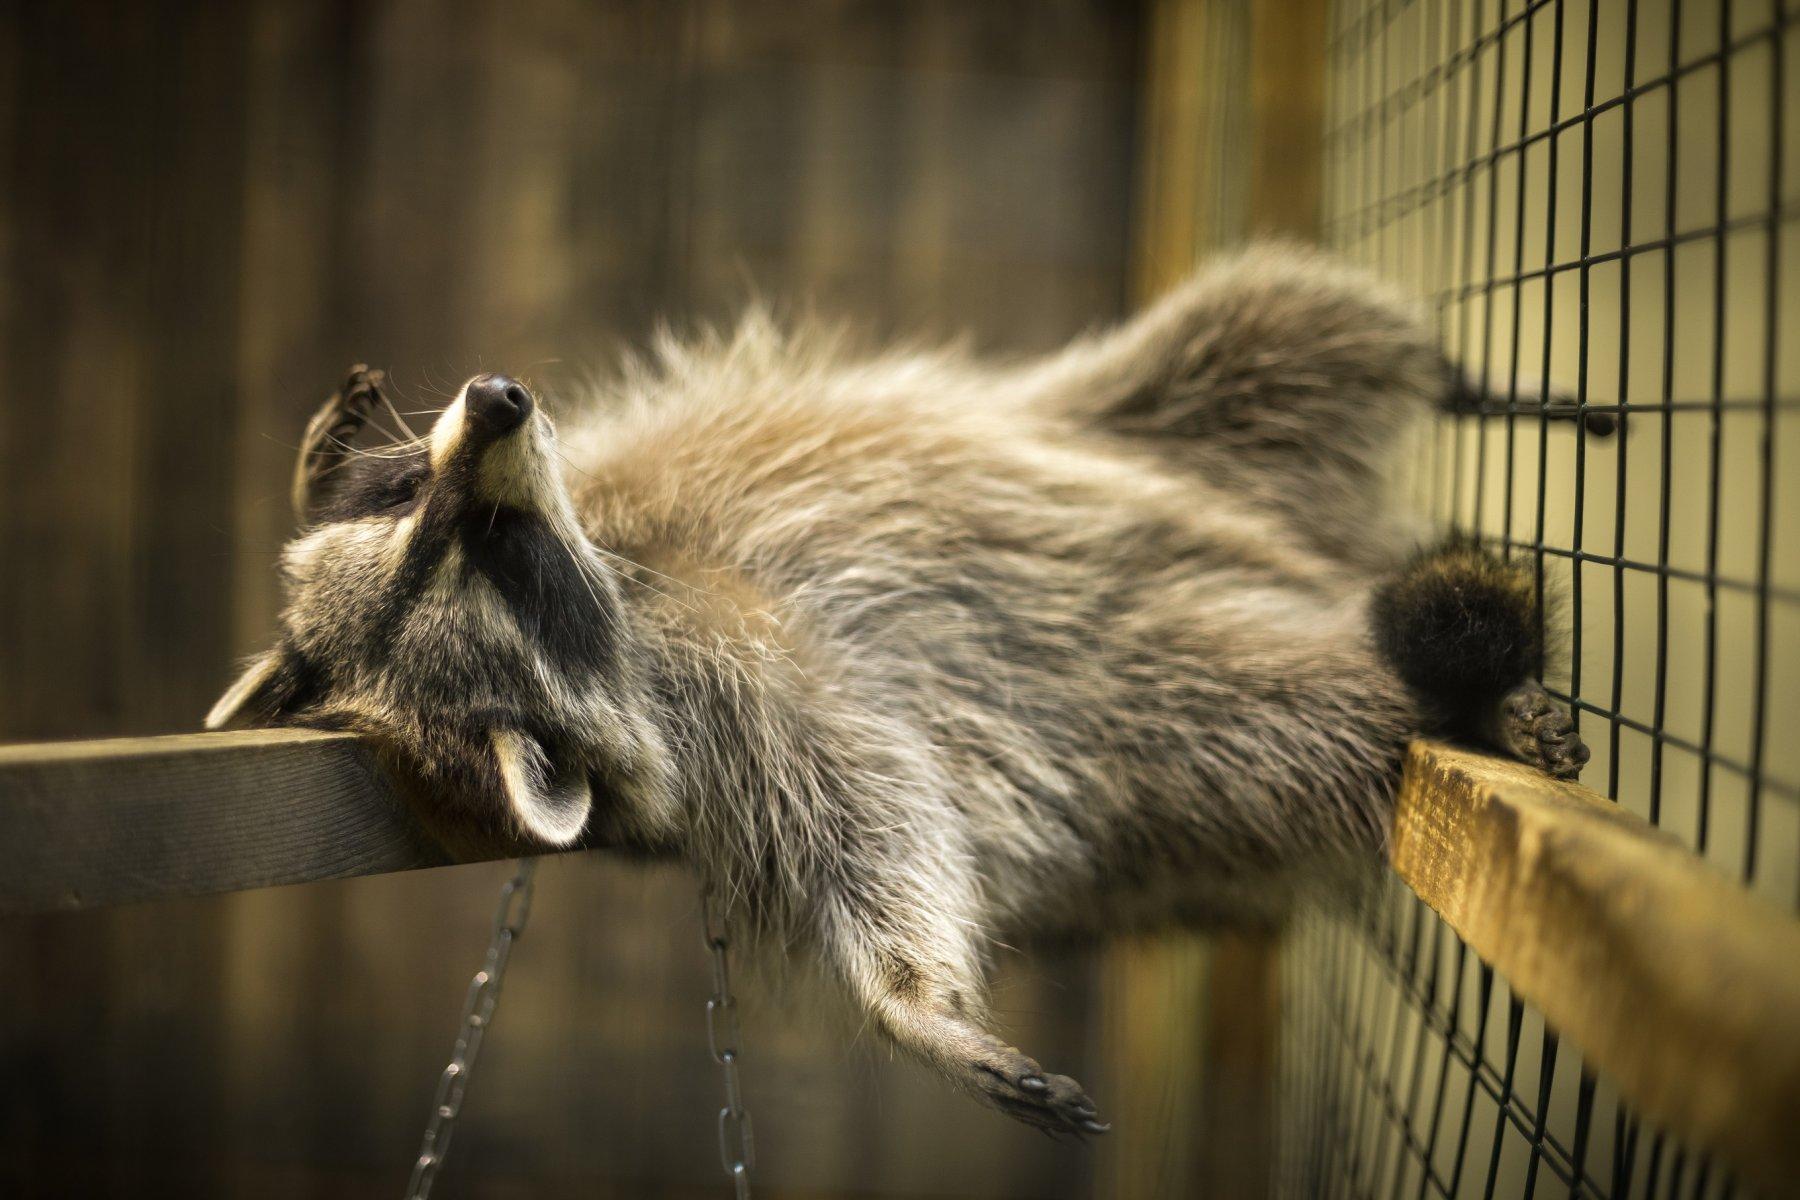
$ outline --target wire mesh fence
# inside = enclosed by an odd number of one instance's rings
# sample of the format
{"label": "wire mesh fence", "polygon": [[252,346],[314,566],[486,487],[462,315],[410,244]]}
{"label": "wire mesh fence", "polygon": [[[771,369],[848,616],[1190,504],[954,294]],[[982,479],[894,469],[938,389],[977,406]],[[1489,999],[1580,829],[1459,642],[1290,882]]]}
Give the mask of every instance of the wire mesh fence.
{"label": "wire mesh fence", "polygon": [[[1333,13],[1328,71],[1326,241],[1426,299],[1448,353],[1488,386],[1491,404],[1442,419],[1416,446],[1405,497],[1415,509],[1534,566],[1568,648],[1545,682],[1572,707],[1595,756],[1582,781],[1657,824],[1776,904],[1800,908],[1800,740],[1789,736],[1800,716],[1800,318],[1800,85],[1793,67],[1800,17],[1792,0],[1344,0]],[[1359,922],[1309,924],[1290,941],[1285,973],[1282,1183],[1294,1195],[1716,1196],[1733,1189],[1725,1172],[1648,1129],[1405,886],[1394,880]],[[1551,396],[1618,424],[1547,419]]]}
{"label": "wire mesh fence", "polygon": [[1373,915],[1354,929],[1319,919],[1297,932],[1284,963],[1285,1014],[1281,1134],[1282,1194],[1300,1196],[1415,1197],[1479,1196],[1716,1197],[1737,1194],[1729,1174],[1638,1122],[1607,1082],[1585,1072],[1578,1052],[1546,1029],[1541,1018],[1397,880]]}

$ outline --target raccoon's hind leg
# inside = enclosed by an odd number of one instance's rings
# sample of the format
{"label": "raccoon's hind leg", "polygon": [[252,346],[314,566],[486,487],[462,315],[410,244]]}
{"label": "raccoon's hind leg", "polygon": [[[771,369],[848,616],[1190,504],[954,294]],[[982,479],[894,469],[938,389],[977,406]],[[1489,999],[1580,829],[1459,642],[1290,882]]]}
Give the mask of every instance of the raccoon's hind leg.
{"label": "raccoon's hind leg", "polygon": [[[986,1029],[983,1016],[985,987],[976,966],[973,924],[939,916],[938,897],[922,892],[914,897],[893,892],[905,882],[868,880],[830,906],[825,941],[826,956],[847,984],[855,1000],[894,1043],[962,1089],[1009,1116],[1057,1137],[1081,1138],[1107,1131],[1092,1102],[1075,1079],[1045,1071],[1036,1061]],[[913,913],[912,929],[897,928],[895,915]],[[879,901],[861,899],[868,887],[879,887],[883,893]]]}
{"label": "raccoon's hind leg", "polygon": [[1572,719],[1537,681],[1531,680],[1516,687],[1486,712],[1482,736],[1487,743],[1508,752],[1517,759],[1535,765],[1558,778],[1575,779],[1591,754],[1575,730]]}
{"label": "raccoon's hind leg", "polygon": [[[969,812],[955,801],[960,781],[933,747],[928,730],[885,716],[893,702],[886,693],[867,699],[823,670],[799,689],[782,664],[739,676],[742,685],[693,711],[720,759],[696,774],[705,803],[696,803],[686,831],[686,852],[720,894],[731,898],[773,946],[802,947],[864,1018],[864,1024],[951,1083],[1015,1118],[1057,1134],[1095,1134],[1093,1106],[1075,1081],[1047,1072],[987,1029],[985,962],[988,887],[972,844]],[[719,678],[720,657],[705,661],[708,671],[690,697]]]}
{"label": "raccoon's hind leg", "polygon": [[1538,683],[1545,659],[1542,626],[1532,574],[1487,554],[1469,540],[1457,538],[1417,556],[1374,593],[1371,612],[1377,646],[1403,680],[1447,731],[1478,739],[1560,778],[1575,778],[1590,756],[1567,715]]}
{"label": "raccoon's hind leg", "polygon": [[1444,402],[1455,377],[1419,312],[1386,285],[1321,253],[1280,245],[1257,247],[1210,267],[1117,330],[1077,344],[1019,377],[1030,403],[1099,430],[1138,441],[1180,467],[1281,512],[1320,546],[1373,564],[1394,551],[1383,513],[1384,482],[1406,426]]}

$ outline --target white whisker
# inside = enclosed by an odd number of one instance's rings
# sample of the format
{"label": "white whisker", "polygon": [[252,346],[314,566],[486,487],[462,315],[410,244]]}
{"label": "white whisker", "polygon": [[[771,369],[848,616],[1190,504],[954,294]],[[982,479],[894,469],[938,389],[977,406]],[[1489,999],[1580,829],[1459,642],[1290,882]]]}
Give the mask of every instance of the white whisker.
{"label": "white whisker", "polygon": [[381,398],[388,411],[394,418],[396,422],[412,442],[417,443],[423,440],[410,426],[389,397],[383,391]]}
{"label": "white whisker", "polygon": [[629,567],[664,580],[672,584],[709,596],[716,594],[709,590],[655,570],[624,556],[593,543],[595,552],[617,561]]}

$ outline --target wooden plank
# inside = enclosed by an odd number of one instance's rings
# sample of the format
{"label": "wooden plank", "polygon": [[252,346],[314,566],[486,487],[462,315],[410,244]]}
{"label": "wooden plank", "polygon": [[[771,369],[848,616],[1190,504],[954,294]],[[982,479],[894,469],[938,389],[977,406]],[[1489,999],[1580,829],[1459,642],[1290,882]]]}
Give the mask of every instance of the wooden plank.
{"label": "wooden plank", "polygon": [[1187,931],[1170,931],[1114,940],[1104,947],[1099,975],[1099,1036],[1105,1075],[1093,1083],[1093,1094],[1114,1131],[1098,1143],[1094,1194],[1102,1200],[1140,1200],[1168,1196],[1221,1195],[1203,1188],[1202,1170],[1210,1128],[1203,1106],[1209,1066],[1205,1044],[1215,1031],[1208,1009],[1209,975],[1216,965],[1206,938]]}
{"label": "wooden plank", "polygon": [[1412,746],[1395,817],[1391,861],[1403,879],[1564,1036],[1582,1048],[1588,1068],[1616,1083],[1622,1096],[1647,1118],[1699,1147],[1715,1152],[1775,1193],[1790,1194],[1800,1176],[1800,1145],[1792,1131],[1800,1106],[1800,923],[1744,890],[1660,830],[1584,787],[1553,781],[1519,764],[1423,741]]}
{"label": "wooden plank", "polygon": [[[1323,0],[1274,0],[1266,6],[1241,0],[1147,0],[1132,283],[1140,303],[1179,283],[1205,254],[1228,248],[1251,233],[1317,237],[1326,16]],[[1166,1127],[1147,1120],[1134,1129],[1127,1113],[1121,1113],[1104,1187],[1113,1200],[1167,1194],[1246,1195],[1264,1192],[1271,1176],[1276,1048],[1279,1027],[1278,944],[1274,938],[1245,933],[1203,940],[1175,936],[1134,942],[1112,951],[1110,1000],[1120,1016],[1108,1024],[1114,1060],[1133,1064],[1136,1101],[1148,1095],[1178,1121],[1190,1120],[1197,1133],[1171,1149]],[[1154,1061],[1154,1078],[1136,1065]]]}
{"label": "wooden plank", "polygon": [[[1253,934],[1210,938],[1175,932],[1116,944],[1107,951],[1103,997],[1106,1056],[1118,1077],[1110,1109],[1116,1129],[1104,1151],[1098,1191],[1110,1200],[1178,1194],[1247,1195],[1265,1192],[1270,1170],[1277,1007],[1275,942]],[[1268,172],[1253,172],[1245,135],[1257,133],[1250,79],[1280,73],[1286,60],[1269,54],[1252,63],[1254,7],[1245,0],[1147,0],[1143,7],[1140,130],[1131,257],[1133,297],[1141,305],[1182,281],[1205,254],[1226,248],[1245,234],[1243,214]],[[1296,10],[1319,0],[1284,0]]]}
{"label": "wooden plank", "polygon": [[404,870],[449,863],[449,855],[426,835],[383,776],[370,747],[353,735],[304,731],[253,731],[0,747],[0,914],[79,909],[160,897],[193,895]]}
{"label": "wooden plank", "polygon": [[136,427],[153,405],[144,393],[142,279],[151,267],[144,237],[151,168],[147,150],[157,59],[152,47],[156,15],[145,8],[100,13],[96,5],[11,5],[3,22],[22,47],[11,82],[13,123],[5,130],[6,202],[13,231],[4,285],[9,293],[0,347],[8,378],[30,379],[30,394],[0,403],[0,444],[6,451],[0,489],[0,659],[7,687],[0,688],[0,737],[48,738],[87,731],[145,732],[140,713],[131,712],[123,674],[138,661],[128,645],[129,607],[124,601],[132,560]]}

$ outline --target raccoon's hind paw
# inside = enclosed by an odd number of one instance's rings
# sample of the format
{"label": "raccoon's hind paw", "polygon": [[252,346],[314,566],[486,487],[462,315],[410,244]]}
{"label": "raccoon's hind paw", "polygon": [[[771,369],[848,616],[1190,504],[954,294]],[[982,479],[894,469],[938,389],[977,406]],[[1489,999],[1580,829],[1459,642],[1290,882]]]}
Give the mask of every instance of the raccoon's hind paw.
{"label": "raccoon's hind paw", "polygon": [[1099,1121],[1095,1106],[1078,1082],[1067,1076],[1046,1073],[1033,1059],[995,1039],[991,1053],[970,1064],[970,1082],[983,1099],[1000,1111],[1055,1138],[1080,1140],[1109,1131],[1110,1126]]}
{"label": "raccoon's hind paw", "polygon": [[1520,760],[1537,767],[1556,778],[1574,780],[1589,759],[1590,752],[1577,733],[1570,715],[1534,680],[1518,687],[1501,699],[1490,718],[1489,739]]}

